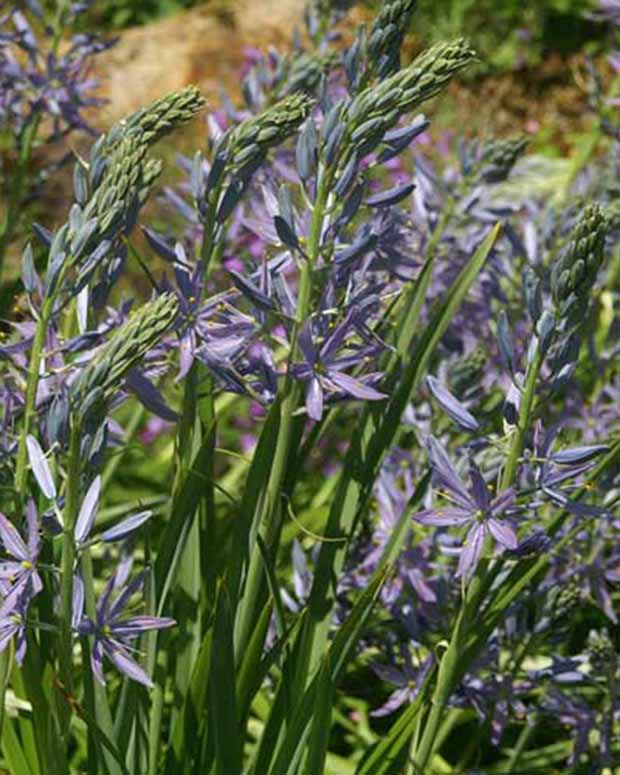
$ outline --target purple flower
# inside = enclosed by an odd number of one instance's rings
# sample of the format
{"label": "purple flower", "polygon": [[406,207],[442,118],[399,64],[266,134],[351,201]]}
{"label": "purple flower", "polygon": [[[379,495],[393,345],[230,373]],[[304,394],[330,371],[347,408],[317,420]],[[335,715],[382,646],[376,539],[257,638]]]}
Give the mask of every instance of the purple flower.
{"label": "purple flower", "polygon": [[414,666],[409,648],[401,645],[402,666],[399,668],[392,665],[382,665],[376,664],[372,665],[373,671],[384,681],[396,687],[385,703],[380,707],[372,711],[370,715],[376,717],[388,716],[404,704],[413,701],[417,695],[424,680],[426,674],[432,665],[433,657],[429,656],[418,667]]}
{"label": "purple flower", "polygon": [[318,350],[313,336],[311,320],[306,321],[299,334],[299,346],[305,361],[292,366],[293,376],[306,383],[306,406],[309,417],[316,421],[321,421],[326,394],[362,400],[384,400],[387,396],[369,385],[367,381],[376,379],[376,374],[355,378],[344,372],[345,369],[363,362],[364,358],[377,351],[375,345],[360,348],[355,352],[337,357],[336,353],[340,349],[352,327],[351,315],[347,315],[344,321],[335,327]]}
{"label": "purple flower", "polygon": [[25,589],[21,587],[15,587],[4,599],[0,609],[0,654],[4,651],[15,636],[17,640],[15,656],[18,664],[22,664],[27,649],[26,632],[26,613],[28,600]]}
{"label": "purple flower", "polygon": [[485,540],[490,536],[505,549],[516,549],[518,542],[514,529],[504,520],[498,518],[505,513],[515,504],[515,495],[512,488],[505,490],[492,499],[487,486],[481,473],[474,461],[470,460],[470,472],[471,489],[467,488],[440,443],[431,436],[428,440],[428,450],[435,481],[441,488],[441,494],[455,505],[440,509],[427,509],[418,513],[414,518],[423,524],[440,527],[453,526],[468,526],[469,528],[460,556],[457,572],[459,576],[470,577],[476,566],[482,552]]}
{"label": "purple flower", "polygon": [[0,538],[7,552],[13,559],[0,562],[0,579],[11,584],[14,589],[25,593],[29,598],[39,593],[42,588],[42,581],[36,569],[41,545],[37,515],[34,501],[30,500],[27,505],[26,512],[28,527],[28,536],[27,543],[25,543],[14,525],[6,518],[4,514],[0,513]]}
{"label": "purple flower", "polygon": [[108,582],[97,604],[95,623],[86,617],[81,617],[78,612],[73,615],[78,622],[77,629],[81,635],[94,636],[95,640],[91,657],[91,663],[93,672],[99,682],[105,684],[103,672],[103,658],[105,654],[119,671],[136,681],[148,687],[153,685],[151,679],[144,670],[131,656],[131,652],[136,652],[130,643],[145,632],[173,627],[176,623],[174,619],[143,615],[130,617],[123,617],[124,609],[130,600],[143,586],[144,577],[142,573],[120,591],[112,603],[112,594],[126,582],[125,573],[119,570]]}

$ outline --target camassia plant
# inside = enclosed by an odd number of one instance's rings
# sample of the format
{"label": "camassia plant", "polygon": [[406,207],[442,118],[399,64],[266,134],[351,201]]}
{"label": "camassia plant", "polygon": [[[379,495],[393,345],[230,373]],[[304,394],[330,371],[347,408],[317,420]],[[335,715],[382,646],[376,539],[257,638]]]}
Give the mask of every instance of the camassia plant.
{"label": "camassia plant", "polygon": [[[184,182],[164,189],[159,219],[146,226],[141,212],[162,171],[153,146],[208,108],[194,86],[168,95],[119,122],[76,161],[67,220],[50,231],[35,223],[22,259],[23,300],[0,345],[0,541],[0,711],[2,766],[14,775],[85,773],[257,775],[373,775],[484,772],[601,772],[620,757],[617,643],[619,403],[616,381],[619,271],[615,229],[602,176],[584,167],[567,196],[553,198],[522,137],[460,143],[455,167],[442,144],[432,147],[426,117],[418,112],[476,57],[464,39],[440,43],[405,64],[400,49],[415,3],[387,0],[373,23],[346,48],[332,32],[343,9],[322,0],[307,8],[308,48],[296,42],[288,55],[249,53],[243,84],[246,105],[209,112],[206,148],[180,161]],[[126,300],[128,288],[146,285],[148,298]]]}

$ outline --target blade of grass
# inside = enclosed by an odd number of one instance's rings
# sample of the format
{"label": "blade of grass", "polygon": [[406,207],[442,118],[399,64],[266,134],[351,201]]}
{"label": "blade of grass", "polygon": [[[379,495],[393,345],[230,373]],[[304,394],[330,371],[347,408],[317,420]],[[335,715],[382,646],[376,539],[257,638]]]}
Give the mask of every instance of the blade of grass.
{"label": "blade of grass", "polygon": [[331,730],[332,708],[335,688],[331,678],[331,673],[328,656],[326,657],[320,669],[317,684],[312,723],[305,767],[305,775],[323,775],[324,771]]}
{"label": "blade of grass", "polygon": [[36,775],[29,765],[14,728],[12,719],[6,718],[3,725],[2,738],[2,751],[8,765],[11,775]]}
{"label": "blade of grass", "polygon": [[213,629],[213,635],[208,693],[209,717],[209,726],[214,732],[215,766],[213,770],[216,775],[242,775],[242,739],[240,733],[237,709],[235,679],[235,658],[233,648],[233,622],[230,597],[224,580],[218,586]]}

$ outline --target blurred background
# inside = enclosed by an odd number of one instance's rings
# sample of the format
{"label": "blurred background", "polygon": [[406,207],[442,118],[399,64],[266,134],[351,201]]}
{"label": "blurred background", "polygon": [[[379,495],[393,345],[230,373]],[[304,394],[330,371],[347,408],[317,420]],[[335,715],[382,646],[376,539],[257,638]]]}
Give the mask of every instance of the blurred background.
{"label": "blurred background", "polygon": [[[461,35],[468,37],[481,56],[480,65],[453,87],[454,102],[445,101],[450,112],[442,117],[442,125],[448,129],[452,119],[460,130],[501,134],[523,130],[535,136],[537,145],[552,153],[565,153],[581,133],[588,130],[587,95],[581,87],[585,54],[595,57],[605,46],[608,28],[589,16],[599,5],[587,0],[419,0],[410,37],[411,55],[434,41]],[[191,81],[200,83],[212,100],[224,89],[235,95],[239,88],[239,72],[250,48],[290,47],[293,28],[303,28],[303,0],[96,0],[81,18],[83,29],[120,37],[117,45],[99,59],[99,73],[109,105],[101,120],[108,123],[163,92]],[[381,3],[374,0],[356,4],[341,31],[345,37]]]}
{"label": "blurred background", "polygon": [[[444,96],[430,107],[433,143],[454,152],[457,138],[469,139],[524,134],[530,137],[530,151],[559,161],[577,157],[598,127],[599,116],[594,108],[593,89],[607,94],[620,68],[608,55],[613,48],[614,29],[596,16],[603,5],[620,15],[620,0],[419,0],[407,41],[403,65],[434,41],[467,36],[480,56],[480,62],[452,83]],[[86,120],[94,130],[106,130],[113,122],[166,93],[195,82],[216,109],[225,95],[241,107],[243,78],[260,53],[274,47],[284,54],[292,48],[295,29],[304,41],[303,0],[95,0],[89,3],[75,3],[81,10],[72,21],[72,31],[65,29],[59,54],[70,47],[70,32],[94,33],[101,38],[117,42],[91,58],[87,72],[98,84],[96,93],[106,101],[94,109],[85,109]],[[35,185],[22,197],[31,217],[51,229],[63,218],[70,165],[40,176],[42,185]],[[173,184],[179,176],[176,153],[192,154],[205,145],[205,121],[200,119],[159,149],[166,162],[163,182]],[[30,175],[50,168],[49,161],[87,151],[93,136],[74,131],[61,139],[60,149],[36,142],[26,168]],[[352,39],[359,23],[371,19],[380,3],[375,0],[333,0],[353,6],[337,30],[345,44]],[[8,124],[2,151],[4,175],[9,183],[18,158]],[[15,236],[6,242],[9,274],[16,279],[23,241]],[[56,0],[38,0],[46,17],[53,18],[58,6]],[[16,7],[29,7],[27,0],[20,0]],[[0,191],[0,211],[6,198]]]}

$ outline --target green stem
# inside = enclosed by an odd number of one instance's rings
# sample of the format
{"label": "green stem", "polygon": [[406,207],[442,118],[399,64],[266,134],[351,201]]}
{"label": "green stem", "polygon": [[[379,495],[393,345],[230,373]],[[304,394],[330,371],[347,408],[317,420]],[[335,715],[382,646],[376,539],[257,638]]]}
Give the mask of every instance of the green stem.
{"label": "green stem", "polygon": [[535,725],[529,722],[523,727],[512,752],[509,759],[506,771],[506,775],[511,775],[514,773],[520,757],[525,749],[535,730]]}
{"label": "green stem", "polygon": [[435,688],[431,702],[431,709],[419,744],[412,757],[420,772],[425,772],[439,739],[439,732],[446,706],[457,682],[465,672],[463,661],[465,638],[470,624],[476,620],[476,614],[486,591],[486,577],[487,561],[483,560],[479,564],[475,574],[467,590],[454,627],[448,647],[440,661]]}
{"label": "green stem", "polygon": [[23,421],[19,441],[16,461],[15,484],[19,504],[24,502],[26,494],[26,475],[27,453],[26,439],[30,432],[35,414],[36,396],[39,382],[41,361],[43,353],[43,349],[51,317],[54,300],[50,296],[44,300],[35,332],[33,343],[30,355],[27,380]]}
{"label": "green stem", "polygon": [[501,490],[513,486],[519,462],[523,449],[524,441],[530,425],[534,406],[536,385],[544,357],[538,343],[535,354],[527,370],[524,387],[521,397],[520,407],[517,424],[513,434],[506,464],[503,473],[501,483]]}
{"label": "green stem", "polygon": [[68,692],[72,693],[73,681],[73,671],[72,667],[73,659],[72,613],[73,599],[73,576],[76,556],[75,535],[75,526],[79,509],[81,466],[81,444],[82,432],[77,422],[73,418],[71,424],[67,468],[67,475],[65,497],[65,505],[63,513],[63,529],[61,595],[61,634],[60,667],[62,680]]}
{"label": "green stem", "polygon": [[[98,681],[94,680],[90,660],[90,655],[94,646],[94,636],[82,637],[82,653],[83,669],[85,673],[85,686],[89,687],[93,706],[87,708],[92,718],[96,719],[98,726],[110,741],[114,742],[114,730],[111,713],[105,688]],[[83,549],[80,560],[81,574],[84,587],[85,612],[92,621],[96,621],[96,602],[94,586],[94,579],[90,549]],[[103,751],[103,758],[110,775],[121,775],[121,769],[118,763],[109,751],[104,746]],[[96,755],[100,756],[102,747],[93,739]]]}
{"label": "green stem", "polygon": [[[463,673],[462,656],[463,641],[470,622],[474,622],[477,610],[487,588],[487,561],[482,561],[479,565],[469,587],[447,650],[440,663],[436,687],[429,716],[415,760],[422,772],[426,767],[435,748],[435,742],[445,707],[457,681]],[[528,368],[521,400],[517,426],[513,434],[506,464],[501,481],[501,490],[513,486],[525,438],[530,426],[535,402],[535,391],[543,359],[543,351],[538,347]]]}
{"label": "green stem", "polygon": [[[152,691],[148,739],[148,760],[149,764],[148,775],[157,775],[158,770],[159,752],[161,744],[161,731],[163,715],[164,697],[164,683],[157,681]],[[167,655],[164,650],[163,657],[167,663]]]}

